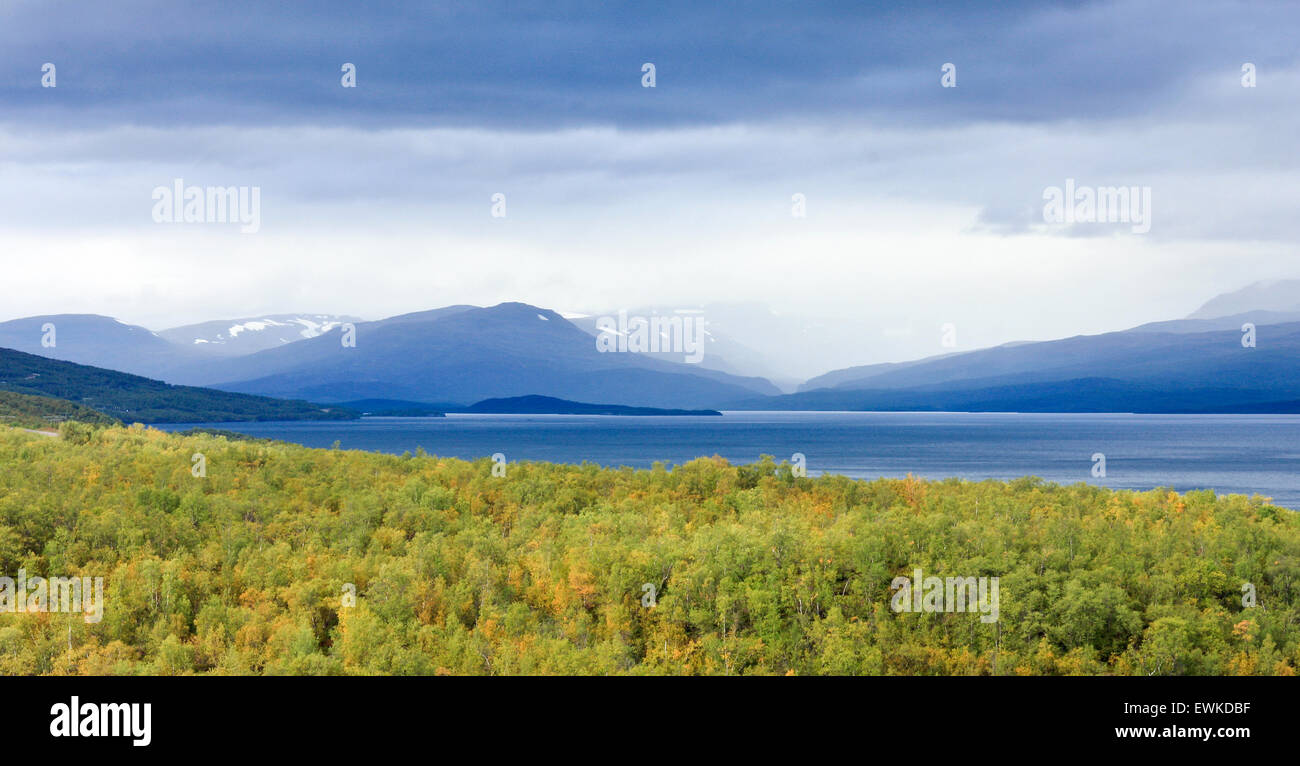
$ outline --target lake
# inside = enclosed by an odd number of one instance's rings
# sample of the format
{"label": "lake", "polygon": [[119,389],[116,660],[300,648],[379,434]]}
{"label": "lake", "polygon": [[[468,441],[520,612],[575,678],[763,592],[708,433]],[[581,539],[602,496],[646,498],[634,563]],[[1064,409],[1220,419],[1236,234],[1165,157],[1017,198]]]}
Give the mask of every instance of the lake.
{"label": "lake", "polygon": [[[1300,415],[1185,415],[827,412],[727,412],[721,417],[517,415],[449,415],[444,418],[366,418],[356,421],[232,423],[204,425],[315,447],[329,447],[337,440],[343,448],[400,454],[421,447],[431,454],[473,459],[501,452],[508,459],[648,468],[658,460],[672,465],[700,456],[721,455],[733,463],[754,462],[764,453],[788,460],[795,452],[806,455],[808,474],[834,473],[859,478],[918,476],[930,478],[1007,479],[1030,475],[1065,484],[1084,482],[1122,489],[1213,489],[1220,493],[1261,494],[1288,508],[1300,508]],[[1105,478],[1092,477],[1094,453],[1105,455]],[[165,431],[185,430],[193,425],[165,425]]]}

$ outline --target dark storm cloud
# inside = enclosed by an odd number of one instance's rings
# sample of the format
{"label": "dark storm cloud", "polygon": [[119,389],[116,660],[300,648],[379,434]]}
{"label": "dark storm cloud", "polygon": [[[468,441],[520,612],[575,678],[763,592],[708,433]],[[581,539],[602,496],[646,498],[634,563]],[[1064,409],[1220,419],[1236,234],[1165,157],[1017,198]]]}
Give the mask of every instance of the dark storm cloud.
{"label": "dark storm cloud", "polygon": [[[974,120],[1044,121],[1130,115],[1154,108],[1186,83],[1215,70],[1230,78],[1242,61],[1254,61],[1264,70],[1294,60],[1296,10],[1283,4],[960,2],[941,3],[677,2],[414,3],[316,2],[304,3],[126,2],[15,2],[0,9],[0,120],[55,128],[200,124],[499,127],[537,129],[594,124],[633,128],[773,120],[815,120],[859,116],[883,122],[940,126]],[[958,88],[946,91],[937,84],[945,61],[958,65]],[[58,89],[40,88],[40,67],[47,60],[58,67]],[[340,65],[357,64],[357,89],[340,88]],[[642,62],[657,66],[658,88],[640,87]]]}

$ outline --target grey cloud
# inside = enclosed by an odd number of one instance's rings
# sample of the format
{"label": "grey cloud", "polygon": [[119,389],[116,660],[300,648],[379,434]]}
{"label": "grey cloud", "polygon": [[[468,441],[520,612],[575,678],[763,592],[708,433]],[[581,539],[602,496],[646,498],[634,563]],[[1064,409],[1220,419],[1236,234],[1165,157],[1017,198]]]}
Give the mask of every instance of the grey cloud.
{"label": "grey cloud", "polygon": [[[897,125],[950,125],[973,120],[1029,121],[1103,118],[1151,110],[1182,85],[1248,57],[1268,72],[1295,63],[1294,33],[1300,12],[1284,3],[1240,4],[1129,1],[1043,4],[1033,2],[900,4],[851,2],[647,3],[431,3],[175,3],[135,0],[109,4],[76,0],[62,3],[16,2],[0,12],[0,93],[10,121],[45,126],[221,124],[482,127],[541,130],[584,125],[614,125],[626,128],[865,116]],[[39,88],[39,67],[46,60],[59,65],[58,89]],[[939,88],[939,67],[947,61],[958,64],[958,88]],[[659,87],[640,88],[640,65],[648,60],[658,65]],[[343,61],[358,64],[358,89],[338,87]]]}

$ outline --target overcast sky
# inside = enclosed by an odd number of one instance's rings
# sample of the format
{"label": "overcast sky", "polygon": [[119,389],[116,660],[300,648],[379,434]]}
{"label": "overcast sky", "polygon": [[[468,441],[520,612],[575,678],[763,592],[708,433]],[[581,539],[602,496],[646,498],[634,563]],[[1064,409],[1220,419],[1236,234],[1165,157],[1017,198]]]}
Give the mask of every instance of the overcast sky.
{"label": "overcast sky", "polygon": [[[1105,331],[1187,314],[1213,295],[1259,280],[1300,277],[1300,43],[1300,8],[1293,3],[1151,2],[979,3],[568,3],[368,3],[81,2],[9,0],[0,6],[0,320],[46,313],[101,313],[156,329],[208,319],[297,311],[344,313],[373,318],[449,304],[520,300],[566,312],[756,300],[779,313],[869,328],[826,367],[934,354],[940,323],[956,323],[964,347]],[[1082,186],[1151,187],[1151,231],[1101,224],[1049,225],[1043,222],[1043,191],[1069,178]],[[244,235],[235,224],[155,224],[153,190],[178,178],[195,185],[259,187],[261,230]],[[899,347],[897,327],[935,327],[935,337]],[[341,87],[343,63],[356,66],[356,88]],[[940,85],[946,62],[956,66],[956,88]],[[656,88],[641,87],[646,62],[655,64]],[[1242,65],[1256,68],[1256,88],[1242,87]],[[506,195],[505,218],[490,215],[496,193]],[[806,198],[806,218],[791,216],[794,194]],[[55,64],[56,86],[41,87],[46,62]]]}

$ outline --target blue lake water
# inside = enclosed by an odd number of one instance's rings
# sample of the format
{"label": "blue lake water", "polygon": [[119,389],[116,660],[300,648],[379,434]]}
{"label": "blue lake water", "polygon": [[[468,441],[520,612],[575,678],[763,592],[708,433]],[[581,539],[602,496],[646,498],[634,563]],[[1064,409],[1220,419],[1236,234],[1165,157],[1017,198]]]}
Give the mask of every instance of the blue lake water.
{"label": "blue lake water", "polygon": [[[329,447],[337,440],[342,448],[401,454],[422,447],[430,454],[473,459],[504,452],[508,461],[533,460],[647,468],[658,460],[673,465],[701,456],[721,455],[734,463],[753,462],[764,453],[788,460],[794,452],[806,455],[808,474],[835,473],[857,478],[920,476],[929,478],[1006,479],[1030,475],[1065,484],[1084,482],[1125,489],[1213,489],[1220,493],[1261,494],[1288,508],[1300,508],[1300,415],[1192,415],[816,412],[726,412],[723,417],[643,417],[535,415],[450,415],[445,418],[366,418],[359,421],[206,424],[214,427],[316,447]],[[1106,478],[1092,477],[1093,454],[1105,454]],[[167,425],[165,430],[183,430],[191,425]]]}

